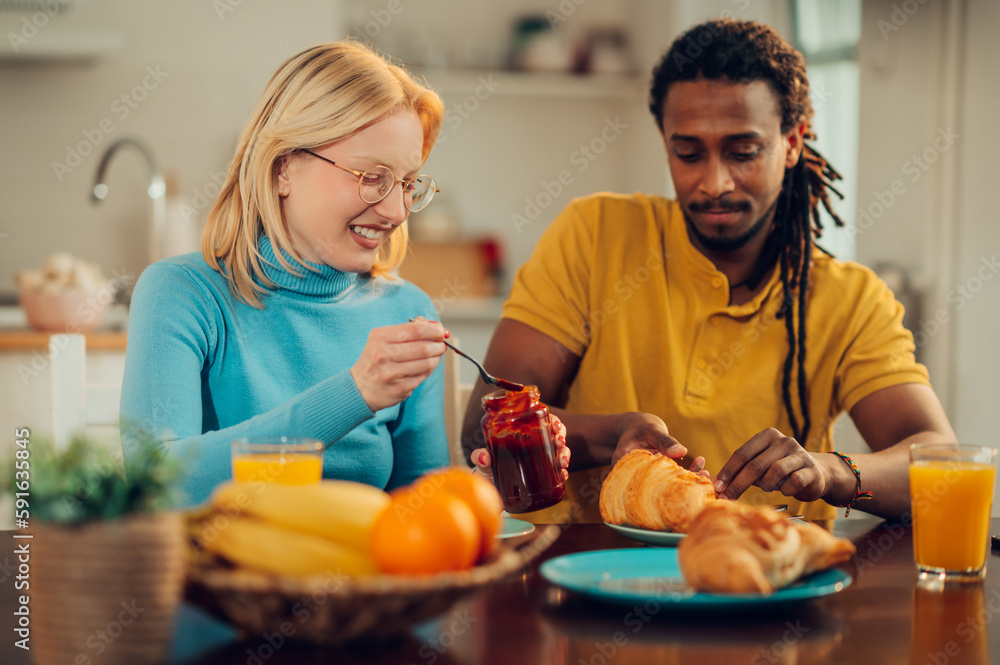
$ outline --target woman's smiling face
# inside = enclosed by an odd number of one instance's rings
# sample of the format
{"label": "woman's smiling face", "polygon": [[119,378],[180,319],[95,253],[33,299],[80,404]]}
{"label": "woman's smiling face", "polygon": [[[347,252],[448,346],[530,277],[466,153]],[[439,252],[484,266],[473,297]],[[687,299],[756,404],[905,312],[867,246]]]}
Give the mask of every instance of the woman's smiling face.
{"label": "woman's smiling face", "polygon": [[[379,247],[406,220],[408,213],[404,206],[402,185],[397,182],[386,198],[375,204],[369,204],[360,199],[357,176],[301,151],[286,159],[279,170],[278,187],[286,193],[281,199],[284,222],[294,249],[304,260],[332,267],[343,272],[363,273],[372,269]],[[415,110],[391,115],[341,141],[316,148],[313,152],[350,169],[362,172],[379,164],[388,167],[398,180],[415,176],[421,165],[423,127]]]}

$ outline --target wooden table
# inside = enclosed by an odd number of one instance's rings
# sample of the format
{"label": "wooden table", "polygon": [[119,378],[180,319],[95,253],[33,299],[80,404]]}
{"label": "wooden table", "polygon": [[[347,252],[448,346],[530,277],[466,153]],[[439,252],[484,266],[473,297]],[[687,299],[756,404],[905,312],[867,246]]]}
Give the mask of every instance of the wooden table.
{"label": "wooden table", "polygon": [[[749,613],[685,615],[655,603],[634,607],[600,603],[549,584],[537,573],[538,561],[523,575],[457,604],[444,616],[415,628],[412,633],[395,642],[338,649],[319,649],[286,644],[275,650],[266,640],[240,641],[234,631],[185,604],[179,614],[170,663],[187,665],[376,664],[447,665],[481,663],[598,665],[660,662],[673,663],[773,665],[779,663],[853,663],[877,665],[896,663],[951,664],[1000,662],[1000,556],[992,554],[985,583],[936,593],[916,587],[910,528],[874,520],[840,520],[834,523],[834,534],[852,539],[859,551],[855,559],[842,567],[854,577],[853,585],[838,594],[789,607]],[[577,551],[643,546],[601,525],[569,525],[541,560]],[[12,573],[0,585],[0,664],[17,665],[29,662],[26,653],[13,647],[12,616],[14,597]],[[12,550],[10,534],[0,534],[0,563]],[[1000,533],[1000,520],[993,519],[993,533]]]}

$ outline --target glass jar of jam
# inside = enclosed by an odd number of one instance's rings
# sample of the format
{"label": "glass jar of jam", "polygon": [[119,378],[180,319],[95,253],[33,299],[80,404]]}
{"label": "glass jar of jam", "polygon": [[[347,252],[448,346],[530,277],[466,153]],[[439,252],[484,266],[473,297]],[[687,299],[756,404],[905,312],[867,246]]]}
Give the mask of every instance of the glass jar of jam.
{"label": "glass jar of jam", "polygon": [[481,401],[486,412],[481,421],[487,448],[491,456],[494,481],[502,499],[505,510],[510,513],[523,513],[542,509],[558,503],[564,495],[565,485],[555,444],[550,435],[549,414],[547,406],[539,401],[539,392],[536,386],[527,386],[521,391],[502,390],[486,395]]}

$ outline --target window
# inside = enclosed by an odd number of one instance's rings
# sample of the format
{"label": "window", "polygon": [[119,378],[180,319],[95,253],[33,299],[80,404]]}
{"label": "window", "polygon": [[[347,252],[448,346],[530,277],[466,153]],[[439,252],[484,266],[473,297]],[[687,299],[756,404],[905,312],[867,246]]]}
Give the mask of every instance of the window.
{"label": "window", "polygon": [[812,144],[843,177],[835,186],[844,196],[844,201],[833,197],[834,209],[847,226],[839,229],[828,217],[823,217],[824,232],[819,244],[839,259],[854,260],[856,256],[853,228],[858,205],[857,190],[859,120],[859,69],[856,56],[861,32],[861,0],[830,0],[822,3],[805,0],[792,0],[791,7],[794,45],[806,56],[812,104],[814,110],[813,127],[818,137]]}

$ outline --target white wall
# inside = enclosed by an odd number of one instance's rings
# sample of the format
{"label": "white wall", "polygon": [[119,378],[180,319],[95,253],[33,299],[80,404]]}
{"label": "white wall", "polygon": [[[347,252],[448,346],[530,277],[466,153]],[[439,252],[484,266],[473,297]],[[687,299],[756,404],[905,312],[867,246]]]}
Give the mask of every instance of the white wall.
{"label": "white wall", "polygon": [[[226,169],[239,131],[273,70],[287,57],[307,46],[330,40],[342,33],[337,4],[326,0],[300,0],[278,3],[179,1],[164,2],[130,2],[126,0],[88,0],[103,25],[122,35],[125,47],[93,62],[15,63],[0,60],[0,201],[0,292],[14,291],[13,274],[21,268],[39,266],[51,252],[61,248],[102,265],[106,271],[123,269],[134,274],[146,265],[147,199],[143,196],[148,177],[135,152],[121,152],[112,165],[109,180],[112,191],[100,207],[90,205],[90,190],[102,149],[120,137],[137,134],[151,146],[163,170],[178,174],[183,198],[199,211],[194,223],[202,224],[207,206],[203,194],[217,192],[211,176]],[[70,151],[87,153],[70,173],[56,177],[53,162],[66,163]],[[38,40],[56,23],[40,28]],[[123,94],[135,104],[132,109],[120,99]],[[132,91],[145,82],[149,90]],[[147,68],[160,74],[152,78]]]}
{"label": "white wall", "polygon": [[[1000,23],[1000,6],[989,1],[908,3],[873,0],[864,3],[862,48],[860,53],[862,119],[858,206],[872,214],[866,229],[859,222],[858,257],[868,265],[888,261],[904,267],[922,292],[920,316],[913,327],[919,349],[960,441],[995,446],[1000,442],[1000,412],[997,408],[996,376],[1000,375],[1000,361],[995,344],[1000,316],[1000,279],[993,279],[1000,268],[994,260],[1000,252],[1000,232],[995,221],[998,167],[995,152],[995,121],[1000,95],[996,84],[1000,53],[995,31]],[[995,494],[993,514],[1000,515],[1000,490]]]}
{"label": "white wall", "polygon": [[[1000,89],[997,84],[1000,46],[995,34],[1000,22],[1000,6],[987,0],[973,0],[969,5],[969,15],[965,18],[964,78],[960,121],[956,130],[962,134],[958,165],[958,208],[954,226],[956,237],[956,273],[948,285],[951,289],[963,284],[969,297],[959,296],[967,304],[961,308],[953,301],[955,314],[953,388],[950,410],[960,436],[970,441],[997,446],[1000,442],[1000,411],[997,407],[1000,364],[997,341],[1000,330],[1000,269],[1000,227],[998,223],[997,184],[1000,180],[1000,162],[997,158],[996,122],[1000,99]],[[995,500],[994,507],[1000,507],[1000,501]]]}
{"label": "white wall", "polygon": [[[597,191],[670,191],[658,133],[645,105],[651,65],[683,27],[724,13],[782,23],[784,3],[773,0],[702,3],[650,0],[613,0],[581,3],[526,0],[511,2],[436,0],[399,4],[400,13],[389,14],[390,2],[307,0],[279,3],[184,0],[166,3],[90,0],[86,3],[102,25],[121,35],[126,47],[89,63],[0,63],[0,141],[4,158],[0,166],[0,293],[13,291],[13,273],[39,264],[54,250],[66,249],[111,269],[136,274],[146,263],[147,180],[144,167],[135,153],[123,151],[112,164],[109,199],[97,207],[90,204],[90,190],[101,151],[117,138],[136,134],[151,146],[163,170],[179,175],[182,201],[198,211],[192,222],[200,226],[239,131],[270,74],[283,59],[309,45],[350,35],[368,39],[424,74],[431,85],[440,88],[449,108],[456,109],[474,93],[474,86],[444,86],[440,66],[494,68],[504,64],[514,16],[524,13],[562,12],[559,30],[571,39],[595,24],[623,24],[632,35],[637,74],[627,94],[601,97],[543,90],[541,94],[510,94],[511,76],[497,72],[498,92],[475,102],[475,110],[445,123],[445,141],[437,147],[426,167],[442,184],[441,206],[450,205],[469,234],[498,234],[507,246],[509,276],[528,256],[548,220],[573,197]],[[511,219],[544,193],[544,186],[568,168],[574,177],[532,226],[516,230]],[[570,161],[579,147],[599,138],[607,120],[626,127],[586,169]],[[156,85],[129,109],[119,99],[145,80]],[[66,163],[70,152],[83,155],[69,173],[54,173],[54,163]],[[149,78],[147,68],[164,73],[160,82]],[[99,131],[102,121],[114,126],[110,132]]]}

